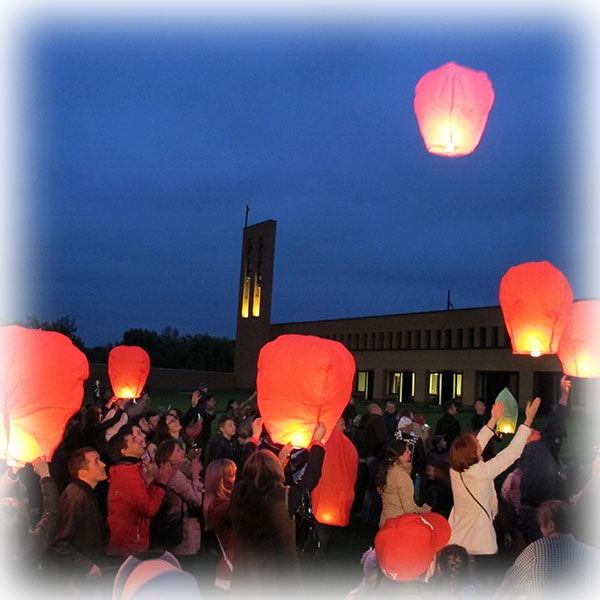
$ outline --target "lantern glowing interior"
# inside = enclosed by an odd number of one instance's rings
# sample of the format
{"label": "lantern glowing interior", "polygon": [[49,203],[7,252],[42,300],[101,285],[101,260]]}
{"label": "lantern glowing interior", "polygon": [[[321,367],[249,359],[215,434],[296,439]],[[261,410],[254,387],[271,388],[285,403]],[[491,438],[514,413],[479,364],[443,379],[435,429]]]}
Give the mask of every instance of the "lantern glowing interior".
{"label": "lantern glowing interior", "polygon": [[485,129],[489,113],[493,105],[495,94],[491,83],[486,73],[478,71],[451,62],[425,74],[415,86],[414,108],[422,138],[428,151],[433,154],[450,157],[464,156],[473,152],[479,143]]}
{"label": "lantern glowing interior", "polygon": [[511,434],[515,432],[518,418],[518,405],[516,400],[506,386],[498,395],[495,400],[495,403],[504,405],[504,410],[496,425],[496,430],[503,433],[507,433]]}
{"label": "lantern glowing interior", "polygon": [[285,444],[290,442],[296,447],[309,447],[316,422],[323,421],[327,430],[323,441],[327,441],[350,398],[355,370],[354,357],[341,343],[309,335],[285,334],[262,346],[258,359],[257,386],[257,404],[267,432],[275,443]]}
{"label": "lantern glowing interior", "polygon": [[67,421],[81,408],[84,392],[83,385],[89,374],[89,365],[86,357],[66,336],[57,332],[29,329],[18,326],[0,327],[0,430],[0,455],[8,459],[23,463],[30,462],[41,456],[50,461],[56,448],[62,439]]}
{"label": "lantern glowing interior", "polygon": [[110,352],[108,359],[108,372],[114,396],[123,399],[132,399],[141,397],[150,369],[150,360],[148,355],[145,350],[138,346],[130,346],[123,345],[114,347]]}
{"label": "lantern glowing interior", "polygon": [[571,307],[565,330],[562,335],[557,353],[565,375],[584,378],[600,378],[600,300],[575,301]]}
{"label": "lantern glowing interior", "polygon": [[311,493],[311,497],[315,516],[320,523],[343,527],[349,524],[351,508],[354,500],[354,488],[357,476],[358,460],[358,452],[348,437],[338,428],[334,428],[325,446],[326,450],[322,470],[322,474],[318,484]]}
{"label": "lantern glowing interior", "polygon": [[529,354],[533,356],[557,353],[561,337],[566,326],[568,314],[573,300],[573,294],[568,281],[561,271],[546,261],[524,263],[509,269],[500,282],[499,299],[506,327],[511,340],[513,354]]}

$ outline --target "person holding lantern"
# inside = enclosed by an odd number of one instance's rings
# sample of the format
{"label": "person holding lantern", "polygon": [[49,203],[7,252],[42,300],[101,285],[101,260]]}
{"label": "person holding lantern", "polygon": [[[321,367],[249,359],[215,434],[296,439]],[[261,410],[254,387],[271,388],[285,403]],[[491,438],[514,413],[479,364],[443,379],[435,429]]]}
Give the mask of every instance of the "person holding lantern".
{"label": "person holding lantern", "polygon": [[284,468],[292,449],[291,444],[283,445],[278,456],[268,449],[258,449],[259,439],[263,424],[262,417],[253,421],[253,434],[246,444],[242,479],[235,486],[231,495],[230,512],[234,535],[234,567],[231,588],[233,596],[245,596],[255,593],[263,598],[274,598],[289,597],[291,590],[301,595],[303,589],[299,562],[296,547],[294,514],[301,504],[304,491],[310,492],[319,482],[325,450],[322,441],[326,432],[325,425],[320,422],[316,424],[309,447],[308,461],[302,477],[288,486],[284,485],[285,479]]}
{"label": "person holding lantern", "polygon": [[[58,490],[55,481],[51,476],[48,462],[40,456],[31,463],[33,470],[38,477],[42,496],[42,513],[37,522],[32,524],[32,516],[28,508],[27,498],[20,496],[23,488],[17,473],[26,465],[18,463],[9,467],[3,475],[2,495],[0,499],[0,562],[6,576],[4,583],[8,589],[14,590],[18,588],[22,591],[46,582],[41,580],[39,566],[46,554],[58,530],[61,516]],[[11,543],[7,544],[8,539]]]}
{"label": "person holding lantern", "polygon": [[463,546],[478,561],[478,567],[485,571],[485,558],[496,554],[498,550],[496,533],[493,522],[498,510],[498,500],[493,481],[520,457],[531,432],[531,426],[539,407],[541,399],[536,397],[532,402],[528,402],[525,411],[525,418],[509,445],[490,460],[484,461],[482,455],[483,449],[494,435],[494,429],[504,410],[504,405],[496,403],[492,406],[490,419],[477,435],[471,432],[459,436],[450,446],[450,475],[454,504],[449,516],[452,533],[449,543]]}

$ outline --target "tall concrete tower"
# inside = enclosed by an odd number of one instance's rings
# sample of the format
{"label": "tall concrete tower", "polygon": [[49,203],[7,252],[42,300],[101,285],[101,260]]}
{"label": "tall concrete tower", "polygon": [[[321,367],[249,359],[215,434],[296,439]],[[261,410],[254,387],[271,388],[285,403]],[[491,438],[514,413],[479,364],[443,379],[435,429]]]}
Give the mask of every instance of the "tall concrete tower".
{"label": "tall concrete tower", "polygon": [[236,388],[255,389],[258,355],[261,347],[270,340],[270,328],[275,246],[276,221],[269,220],[250,226],[245,226],[243,232],[242,253],[234,364]]}

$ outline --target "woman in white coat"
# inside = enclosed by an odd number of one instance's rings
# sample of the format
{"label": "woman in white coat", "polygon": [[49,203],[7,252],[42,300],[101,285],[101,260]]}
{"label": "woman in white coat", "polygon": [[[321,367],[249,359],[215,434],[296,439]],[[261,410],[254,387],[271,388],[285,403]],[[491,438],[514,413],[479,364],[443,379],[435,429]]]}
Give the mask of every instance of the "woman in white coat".
{"label": "woman in white coat", "polygon": [[524,422],[518,429],[509,445],[490,460],[484,462],[482,456],[483,449],[494,435],[494,428],[503,411],[503,405],[496,404],[492,407],[490,420],[476,435],[471,432],[464,434],[453,441],[449,452],[450,475],[454,504],[449,516],[452,533],[448,543],[461,545],[473,556],[495,555],[498,550],[493,520],[498,510],[498,501],[494,484],[494,479],[508,468],[520,457],[531,432],[531,426],[540,404],[540,397],[527,404]]}

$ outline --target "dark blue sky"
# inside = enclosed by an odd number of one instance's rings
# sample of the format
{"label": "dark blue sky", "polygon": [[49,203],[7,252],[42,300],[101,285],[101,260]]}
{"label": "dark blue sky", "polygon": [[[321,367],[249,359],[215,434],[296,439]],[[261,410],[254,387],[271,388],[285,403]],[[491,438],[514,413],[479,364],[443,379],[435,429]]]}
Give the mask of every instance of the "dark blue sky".
{"label": "dark blue sky", "polygon": [[[202,26],[190,18],[191,25],[104,25],[38,26],[26,39],[27,113],[30,153],[24,164],[28,184],[25,237],[31,250],[23,256],[23,301],[10,319],[32,314],[49,321],[69,313],[87,345],[116,342],[127,329],[176,327],[181,332],[234,337],[244,208],[250,205],[249,224],[272,218],[278,222],[272,319],[277,322],[386,314],[445,309],[448,289],[455,308],[497,305],[499,279],[513,265],[532,260],[549,260],[566,274],[578,299],[600,294],[583,270],[585,249],[578,236],[585,202],[575,182],[581,178],[580,141],[572,129],[579,125],[582,52],[575,27],[560,19],[507,19],[501,23],[490,16],[459,26],[448,21],[382,19],[367,26],[326,22],[292,28],[283,22],[271,27]],[[426,153],[413,112],[414,86],[423,74],[450,61],[487,72],[497,94],[481,144],[471,156],[449,160]]]}

